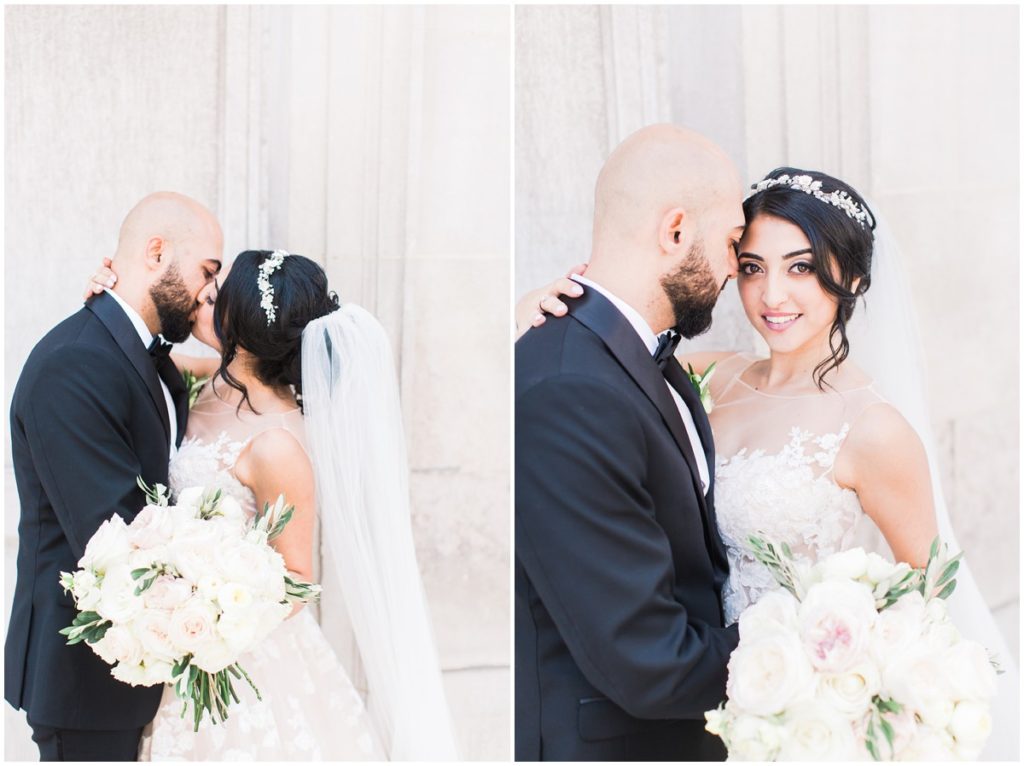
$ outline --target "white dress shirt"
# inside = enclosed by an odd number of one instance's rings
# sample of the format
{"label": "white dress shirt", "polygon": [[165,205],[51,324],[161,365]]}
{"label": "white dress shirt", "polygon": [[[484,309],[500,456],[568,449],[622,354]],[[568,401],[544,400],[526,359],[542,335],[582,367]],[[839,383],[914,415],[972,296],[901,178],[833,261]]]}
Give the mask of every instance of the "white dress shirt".
{"label": "white dress shirt", "polygon": [[[109,289],[105,291],[115,299],[132,323],[144,345],[148,349],[153,340],[153,336],[141,316],[116,293]],[[170,427],[170,454],[174,455],[176,451],[177,432],[176,409],[168,387],[158,375],[158,379],[163,393]]]}
{"label": "white dress shirt", "polygon": [[[607,298],[624,316],[638,334],[653,357],[658,345],[658,338],[645,320],[638,311],[603,287],[579,275],[573,275],[572,278],[589,288],[596,290]],[[685,427],[697,465],[703,493],[707,494],[710,481],[710,475],[705,454],[691,413],[677,391],[665,379],[665,384],[673,398]]]}

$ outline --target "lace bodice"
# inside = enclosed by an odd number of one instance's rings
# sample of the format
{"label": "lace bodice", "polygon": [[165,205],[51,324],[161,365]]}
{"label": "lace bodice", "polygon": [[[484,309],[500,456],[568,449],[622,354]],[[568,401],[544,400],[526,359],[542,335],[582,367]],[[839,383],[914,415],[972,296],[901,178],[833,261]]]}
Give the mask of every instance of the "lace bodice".
{"label": "lace bodice", "polygon": [[[169,483],[172,494],[191,486],[217,487],[240,503],[246,512],[255,513],[256,503],[253,493],[236,478],[234,469],[240,455],[252,439],[266,431],[279,428],[287,431],[305,447],[305,435],[301,411],[297,408],[281,413],[264,413],[257,415],[244,409],[236,413],[236,406],[221,400],[211,386],[207,385],[200,394],[190,412],[185,438],[169,465]],[[221,383],[217,390],[223,395],[225,386]]]}
{"label": "lace bodice", "polygon": [[837,485],[833,473],[836,459],[858,416],[870,405],[884,401],[869,385],[845,391],[790,397],[774,396],[758,392],[740,378],[757,358],[751,355],[736,355],[721,361],[713,379],[712,394],[715,404],[710,417],[717,445],[715,505],[720,534],[727,548],[731,573],[724,592],[726,622],[732,624],[746,607],[777,586],[769,571],[749,554],[748,538],[753,535],[788,544],[797,559],[812,562],[855,544],[868,521],[854,491]]}

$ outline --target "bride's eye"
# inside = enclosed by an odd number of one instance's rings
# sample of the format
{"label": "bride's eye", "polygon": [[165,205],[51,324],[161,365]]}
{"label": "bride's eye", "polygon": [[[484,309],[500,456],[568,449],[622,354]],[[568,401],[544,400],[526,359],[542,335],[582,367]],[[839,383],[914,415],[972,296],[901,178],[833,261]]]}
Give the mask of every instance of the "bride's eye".
{"label": "bride's eye", "polygon": [[790,269],[795,271],[799,274],[811,274],[814,270],[813,266],[809,263],[801,261],[794,264]]}
{"label": "bride's eye", "polygon": [[744,275],[749,276],[756,273],[761,270],[758,265],[750,260],[739,264],[739,272]]}

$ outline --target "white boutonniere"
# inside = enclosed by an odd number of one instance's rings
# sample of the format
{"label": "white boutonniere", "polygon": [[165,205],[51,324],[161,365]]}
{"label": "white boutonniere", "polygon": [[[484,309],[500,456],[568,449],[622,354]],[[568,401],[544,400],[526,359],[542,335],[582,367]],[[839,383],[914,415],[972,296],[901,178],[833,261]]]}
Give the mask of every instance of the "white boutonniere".
{"label": "white boutonniere", "polygon": [[184,369],[182,373],[185,385],[188,391],[188,403],[189,409],[191,409],[204,385],[209,380],[209,376],[197,377],[188,369]]}
{"label": "white boutonniere", "polygon": [[697,392],[702,405],[707,415],[712,412],[714,405],[709,389],[710,380],[713,375],[717,362],[713,362],[705,371],[703,375],[698,374],[693,370],[692,365],[688,364],[688,376],[691,383]]}

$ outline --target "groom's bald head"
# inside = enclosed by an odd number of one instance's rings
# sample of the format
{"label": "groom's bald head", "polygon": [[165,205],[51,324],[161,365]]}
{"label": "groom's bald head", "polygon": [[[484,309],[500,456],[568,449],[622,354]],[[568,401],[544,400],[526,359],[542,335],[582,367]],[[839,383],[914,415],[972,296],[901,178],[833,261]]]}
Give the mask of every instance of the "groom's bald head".
{"label": "groom's bald head", "polygon": [[223,235],[215,216],[199,202],[185,195],[173,192],[156,192],[145,197],[131,209],[122,222],[114,259],[114,269],[118,275],[115,291],[140,313],[153,333],[161,332],[168,341],[177,342],[186,339],[195,316],[199,294],[221,269]]}
{"label": "groom's bald head", "polygon": [[682,208],[699,230],[704,216],[723,201],[740,202],[741,186],[736,168],[724,151],[710,140],[695,131],[669,124],[657,124],[640,129],[625,139],[609,156],[598,177],[595,194],[594,239],[653,240],[663,214],[673,208]]}
{"label": "groom's bald head", "polygon": [[726,153],[709,139],[691,130],[668,124],[648,126],[630,135],[612,152],[600,172],[596,185],[592,251],[586,275],[636,307],[656,330],[674,326],[686,335],[700,334],[710,323],[710,312],[727,280],[737,274],[735,246],[743,232],[742,192],[738,172]]}

